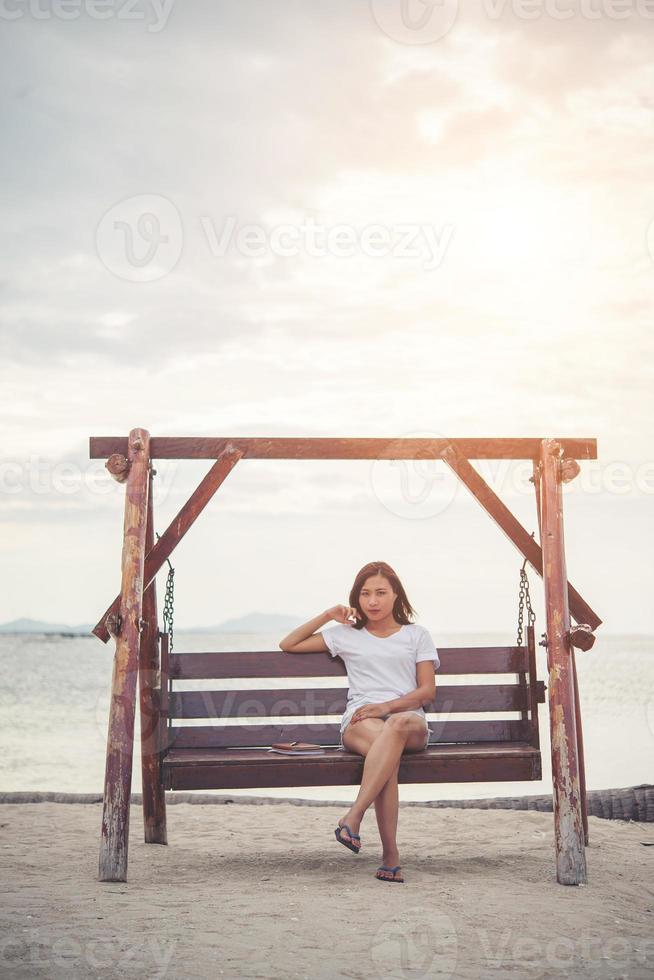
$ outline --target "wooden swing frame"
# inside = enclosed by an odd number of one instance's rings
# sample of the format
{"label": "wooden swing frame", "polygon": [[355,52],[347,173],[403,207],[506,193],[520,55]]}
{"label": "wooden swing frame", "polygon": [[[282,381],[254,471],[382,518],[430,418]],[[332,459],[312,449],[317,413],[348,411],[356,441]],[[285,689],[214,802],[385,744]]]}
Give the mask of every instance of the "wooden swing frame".
{"label": "wooden swing frame", "polygon": [[[167,844],[165,793],[161,732],[166,716],[167,685],[162,685],[155,576],[240,459],[442,459],[515,545],[526,560],[543,579],[545,591],[547,657],[557,882],[564,884],[587,883],[585,851],[588,835],[583,740],[574,648],[591,649],[600,618],[567,580],[563,525],[562,486],[581,471],[577,460],[597,459],[597,440],[576,438],[510,439],[151,437],[145,429],[134,428],[127,437],[90,437],[90,459],[105,458],[107,469],[117,481],[126,483],[120,591],[92,631],[101,641],[116,640],[107,743],[99,869],[100,881],[126,881],[137,676],[140,708],[144,830],[146,843]],[[542,549],[471,464],[470,459],[531,459]],[[153,491],[153,459],[214,459],[213,465],[160,538],[154,541]],[[579,625],[571,628],[571,616]]]}

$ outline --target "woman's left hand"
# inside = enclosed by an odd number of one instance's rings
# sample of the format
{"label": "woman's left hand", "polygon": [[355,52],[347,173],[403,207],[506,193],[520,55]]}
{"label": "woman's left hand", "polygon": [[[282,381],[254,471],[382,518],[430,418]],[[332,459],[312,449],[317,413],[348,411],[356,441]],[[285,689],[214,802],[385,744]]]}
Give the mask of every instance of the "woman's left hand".
{"label": "woman's left hand", "polygon": [[385,703],[381,703],[379,704],[367,704],[357,709],[352,716],[351,723],[355,723],[368,718],[384,718],[388,713],[387,707]]}

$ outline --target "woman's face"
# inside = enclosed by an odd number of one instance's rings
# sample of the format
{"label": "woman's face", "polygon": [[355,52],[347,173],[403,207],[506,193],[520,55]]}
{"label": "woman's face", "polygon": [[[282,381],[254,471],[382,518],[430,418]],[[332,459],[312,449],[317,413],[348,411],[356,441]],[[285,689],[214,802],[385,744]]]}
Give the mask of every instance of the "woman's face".
{"label": "woman's face", "polygon": [[380,621],[391,615],[397,594],[393,592],[387,579],[379,573],[366,579],[360,592],[359,603],[364,614],[372,621]]}

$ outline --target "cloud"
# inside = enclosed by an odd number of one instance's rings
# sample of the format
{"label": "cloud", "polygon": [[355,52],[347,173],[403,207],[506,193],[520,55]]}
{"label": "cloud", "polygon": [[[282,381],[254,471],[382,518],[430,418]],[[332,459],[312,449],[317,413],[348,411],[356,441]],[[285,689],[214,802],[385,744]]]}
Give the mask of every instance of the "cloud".
{"label": "cloud", "polygon": [[[24,562],[3,618],[51,611],[29,607],[33,567],[42,567],[43,583],[57,574],[59,554],[45,555],[45,538],[79,559],[66,570],[70,620],[79,620],[93,590],[82,560],[89,539],[94,541],[93,568],[110,578],[117,567],[123,490],[115,484],[105,496],[88,487],[87,436],[126,433],[139,423],[155,434],[270,435],[597,435],[602,460],[644,461],[643,420],[652,413],[651,262],[646,240],[654,202],[645,192],[652,169],[652,24],[641,19],[520,19],[511,3],[494,19],[483,4],[462,6],[455,24],[442,40],[425,46],[399,43],[380,30],[367,2],[226,2],[175,3],[162,30],[150,32],[151,18],[95,20],[86,14],[71,22],[27,16],[3,24],[1,66],[3,131],[10,150],[0,162],[3,239],[0,254],[3,461],[21,485],[0,498],[5,545]],[[212,511],[211,533],[225,532],[231,564],[239,561],[241,528],[260,514],[276,515],[264,537],[268,575],[276,574],[280,551],[297,571],[308,559],[335,582],[342,578],[342,534],[354,559],[391,543],[430,567],[419,531],[373,498],[364,465],[242,465]],[[439,240],[451,229],[440,265],[429,271],[422,256],[365,255],[361,235],[373,225],[394,229],[427,224]],[[311,220],[329,230],[343,224],[357,235],[354,255],[312,254],[302,240],[295,255],[282,255],[269,244],[275,229],[287,222],[298,231]],[[158,521],[167,522],[210,465],[161,466]],[[173,253],[169,272],[154,262],[151,281],[138,281],[140,260],[164,241]],[[113,209],[140,196],[163,201],[161,213],[147,205],[142,229]],[[267,244],[256,259],[239,250],[236,234],[249,224],[258,226]],[[229,219],[237,225],[233,242],[219,255],[206,227],[220,235]],[[54,484],[67,465],[77,467],[78,483],[70,494]],[[457,562],[456,534],[438,534],[446,562]],[[598,533],[586,556],[594,568],[606,562]],[[45,465],[45,490],[30,483],[30,461]],[[225,582],[224,607],[241,608],[236,584]],[[99,242],[98,227],[108,211],[117,237]],[[610,496],[611,528],[629,523]],[[179,230],[165,222],[166,202],[179,217]],[[101,543],[113,531],[111,560]],[[188,588],[202,586],[200,565]],[[451,575],[466,576],[465,561]]]}

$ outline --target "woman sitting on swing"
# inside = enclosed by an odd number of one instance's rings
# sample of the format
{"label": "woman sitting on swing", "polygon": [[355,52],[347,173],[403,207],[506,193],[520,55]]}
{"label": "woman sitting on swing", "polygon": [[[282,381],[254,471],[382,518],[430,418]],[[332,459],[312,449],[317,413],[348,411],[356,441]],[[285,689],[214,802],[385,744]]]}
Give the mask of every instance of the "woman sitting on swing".
{"label": "woman sitting on swing", "polygon": [[[356,800],[338,823],[335,833],[338,840],[356,854],[361,848],[359,830],[364,815],[373,800],[383,852],[383,862],[375,875],[380,881],[403,882],[396,838],[399,804],[398,773],[402,752],[418,752],[427,748],[430,733],[422,704],[435,698],[435,671],[441,663],[428,630],[409,619],[415,612],[395,571],[386,562],[373,562],[364,566],[357,574],[349,596],[350,606],[336,605],[294,630],[279,643],[280,649],[290,653],[327,652],[342,659],[347,669],[349,687],[346,707],[340,726],[341,746],[365,758],[361,784]],[[332,619],[339,624],[320,632],[314,632]]]}

